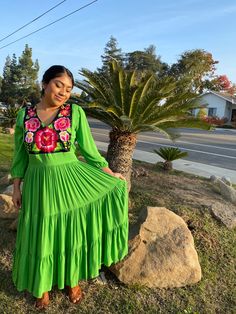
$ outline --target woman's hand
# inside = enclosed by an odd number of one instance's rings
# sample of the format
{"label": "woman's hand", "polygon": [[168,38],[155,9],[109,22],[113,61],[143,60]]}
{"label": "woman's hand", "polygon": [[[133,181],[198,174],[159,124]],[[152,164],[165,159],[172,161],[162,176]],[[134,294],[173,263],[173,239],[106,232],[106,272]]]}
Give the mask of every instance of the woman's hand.
{"label": "woman's hand", "polygon": [[113,172],[112,175],[123,180],[127,180],[126,179],[121,173],[117,173]]}
{"label": "woman's hand", "polygon": [[14,205],[18,210],[21,206],[21,193],[20,188],[14,188],[13,194],[12,196],[12,200]]}
{"label": "woman's hand", "polygon": [[111,175],[121,179],[126,180],[126,178],[120,173],[113,172],[109,167],[106,167],[102,168],[103,171]]}

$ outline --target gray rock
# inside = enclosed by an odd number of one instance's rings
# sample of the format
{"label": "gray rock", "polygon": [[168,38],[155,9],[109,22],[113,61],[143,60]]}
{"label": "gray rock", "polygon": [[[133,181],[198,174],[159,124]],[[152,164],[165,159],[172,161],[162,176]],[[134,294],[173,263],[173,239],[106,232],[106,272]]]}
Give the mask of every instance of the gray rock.
{"label": "gray rock", "polygon": [[213,174],[210,178],[211,183],[212,182],[216,182],[219,178],[214,175]]}
{"label": "gray rock", "polygon": [[219,186],[221,195],[227,200],[231,202],[231,203],[236,205],[236,190],[232,187],[228,185],[221,180],[218,180],[217,182]]}
{"label": "gray rock", "polygon": [[223,204],[219,202],[214,202],[216,203],[211,204],[210,209],[212,213],[215,218],[223,223],[228,229],[232,229],[236,227],[236,208],[234,205],[227,202],[224,204]]}
{"label": "gray rock", "polygon": [[223,176],[221,179],[223,182],[229,186],[232,186],[232,183],[230,178]]}
{"label": "gray rock", "polygon": [[4,185],[9,184],[11,183],[12,179],[10,174],[8,174],[6,175],[1,178],[0,179],[0,185]]}
{"label": "gray rock", "polygon": [[104,272],[100,272],[99,276],[93,279],[92,282],[98,284],[102,285],[106,285],[107,284],[107,280],[105,276]]}
{"label": "gray rock", "polygon": [[236,190],[233,188],[231,183],[226,177],[222,177],[222,179],[216,178],[216,176],[214,180],[214,176],[211,176],[212,179],[211,180],[213,183],[212,187],[214,191],[222,195],[223,197],[226,201],[230,201],[231,203],[236,205]]}
{"label": "gray rock", "polygon": [[13,195],[13,185],[10,185],[6,187],[6,189],[1,193],[9,196],[11,196]]}
{"label": "gray rock", "polygon": [[201,268],[199,262],[197,253],[194,247],[194,241],[191,233],[187,225],[182,218],[171,211],[163,207],[148,207],[142,218],[144,220],[136,236],[134,230],[130,230],[129,252],[128,256],[118,263],[110,267],[110,270],[117,276],[119,280],[127,284],[132,283],[136,283],[152,287],[166,288],[169,287],[179,287],[184,286],[198,282],[201,278]]}
{"label": "gray rock", "polygon": [[[7,187],[2,193],[3,194],[11,196],[13,195],[13,184],[8,186]],[[23,183],[24,182],[21,182],[20,189],[22,192]]]}

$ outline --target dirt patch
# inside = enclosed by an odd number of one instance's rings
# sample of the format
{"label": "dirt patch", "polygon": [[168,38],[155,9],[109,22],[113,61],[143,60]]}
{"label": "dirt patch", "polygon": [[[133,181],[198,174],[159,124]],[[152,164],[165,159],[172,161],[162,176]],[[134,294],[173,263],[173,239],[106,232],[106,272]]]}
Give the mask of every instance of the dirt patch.
{"label": "dirt patch", "polygon": [[[131,180],[132,186],[130,195],[132,200],[131,205],[131,210],[136,207],[137,203],[140,202],[140,198],[144,198],[145,202],[145,206],[164,206],[180,215],[183,214],[180,208],[190,208],[201,212],[206,210],[210,212],[211,205],[216,202],[227,204],[227,201],[218,193],[214,189],[213,183],[208,179],[185,173],[175,170],[169,173],[160,169],[158,166],[146,163],[145,168],[148,172],[148,176],[140,176]],[[134,167],[139,173],[143,165],[138,163],[134,163]],[[139,193],[140,197],[137,197]]]}

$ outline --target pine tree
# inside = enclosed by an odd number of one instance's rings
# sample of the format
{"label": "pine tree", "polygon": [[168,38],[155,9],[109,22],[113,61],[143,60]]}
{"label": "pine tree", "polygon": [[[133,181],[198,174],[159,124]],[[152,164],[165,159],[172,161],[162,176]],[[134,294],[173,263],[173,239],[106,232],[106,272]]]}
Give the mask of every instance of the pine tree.
{"label": "pine tree", "polygon": [[122,65],[123,63],[123,58],[124,60],[123,54],[121,48],[118,48],[118,42],[116,38],[112,36],[111,36],[104,49],[104,53],[105,54],[101,55],[102,61],[102,68],[98,68],[98,71],[101,73],[105,73],[109,70],[109,66],[108,65],[110,61],[115,60],[120,64]]}
{"label": "pine tree", "polygon": [[2,86],[2,81],[3,79],[0,75],[0,94],[1,96]]}
{"label": "pine tree", "polygon": [[10,56],[7,56],[3,71],[3,76],[1,89],[0,100],[4,102],[9,106],[21,105],[27,102],[36,103],[40,100],[40,86],[37,79],[39,68],[38,59],[33,63],[32,56],[32,50],[27,44],[24,50],[18,60],[14,53],[11,59]]}
{"label": "pine tree", "polygon": [[17,102],[18,92],[17,86],[19,78],[18,74],[18,70],[17,61],[15,54],[14,53],[12,59],[8,56],[7,56],[3,71],[3,75],[1,91],[0,97],[1,101],[5,103],[10,106],[14,106]]}
{"label": "pine tree", "polygon": [[9,55],[8,55],[6,59],[5,64],[3,70],[3,74],[1,88],[0,100],[3,102],[8,103],[9,92],[10,86],[11,76],[10,72],[11,73],[10,65],[11,67],[11,59]]}
{"label": "pine tree", "polygon": [[21,57],[19,57],[19,69],[20,73],[19,86],[19,99],[20,103],[31,102],[35,103],[39,100],[40,94],[40,87],[38,83],[39,82],[36,82],[38,74],[39,68],[38,60],[34,61],[33,63],[32,56],[32,49],[31,47],[30,49],[28,45],[25,45],[25,49],[22,53]]}

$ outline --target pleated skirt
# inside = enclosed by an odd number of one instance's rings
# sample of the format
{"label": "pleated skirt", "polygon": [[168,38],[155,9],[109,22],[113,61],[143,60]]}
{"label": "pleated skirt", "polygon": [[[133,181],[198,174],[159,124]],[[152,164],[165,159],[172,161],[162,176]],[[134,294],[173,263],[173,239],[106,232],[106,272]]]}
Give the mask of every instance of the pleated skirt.
{"label": "pleated skirt", "polygon": [[77,159],[74,153],[69,152],[65,153],[45,154],[30,155],[28,167],[25,174],[22,193],[22,205],[19,212],[15,250],[13,252],[13,262],[12,275],[13,281],[18,291],[28,290],[36,297],[42,297],[43,293],[51,290],[53,286],[57,285],[58,289],[63,289],[67,285],[73,287],[77,285],[79,280],[91,279],[98,276],[102,264],[108,266],[123,259],[128,252],[128,194],[126,181],[112,176],[95,167]]}

